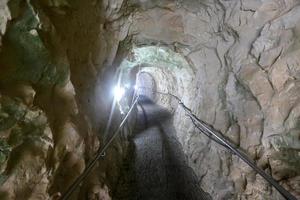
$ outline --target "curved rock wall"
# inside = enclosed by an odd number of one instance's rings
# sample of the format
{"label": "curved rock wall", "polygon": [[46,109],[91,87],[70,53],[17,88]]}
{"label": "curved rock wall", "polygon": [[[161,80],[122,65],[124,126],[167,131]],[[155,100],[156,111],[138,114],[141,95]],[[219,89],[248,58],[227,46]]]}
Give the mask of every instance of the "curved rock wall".
{"label": "curved rock wall", "polygon": [[[86,164],[93,155],[99,146],[103,144],[103,134],[110,109],[111,96],[109,92],[115,68],[113,64],[119,43],[118,37],[114,37],[105,26],[109,27],[109,21],[118,17],[116,8],[107,1],[102,3],[95,1],[27,1],[12,0],[0,2],[1,47],[0,60],[0,174],[0,199],[56,199],[75,179],[84,169]],[[75,192],[73,198],[87,196],[91,199],[110,199],[109,191],[116,182],[123,154],[126,149],[126,143],[117,140],[107,153],[107,158],[101,161],[93,173],[81,188]],[[111,128],[118,124],[117,114]],[[110,67],[105,72],[104,67]]]}
{"label": "curved rock wall", "polygon": [[[300,195],[299,180],[300,163],[299,150],[299,130],[298,121],[299,82],[298,71],[300,66],[298,61],[299,53],[299,1],[294,0],[270,0],[232,1],[213,0],[209,1],[166,1],[160,2],[152,1],[142,2],[135,1],[133,5],[140,6],[130,17],[129,35],[137,46],[142,45],[149,45],[166,46],[181,54],[186,59],[193,71],[188,90],[182,96],[173,80],[178,81],[176,75],[169,79],[170,72],[164,75],[164,66],[154,71],[153,76],[157,72],[158,88],[163,88],[183,98],[186,105],[190,107],[197,116],[212,125],[235,143],[262,167],[297,197]],[[191,165],[200,178],[201,186],[216,199],[282,199],[279,194],[258,175],[253,172],[247,165],[198,133],[179,107],[174,118],[178,138],[184,149]],[[169,84],[162,80],[171,80]]]}
{"label": "curved rock wall", "polygon": [[[20,181],[32,180],[26,193],[28,198],[41,194],[44,199],[64,189],[84,167],[86,162],[102,141],[97,139],[97,134],[104,129],[110,106],[109,91],[111,87],[114,71],[133,46],[163,46],[181,55],[188,64],[188,76],[180,77],[183,71],[175,69],[171,74],[164,65],[147,70],[153,75],[157,74],[157,87],[166,91],[180,96],[199,118],[211,124],[238,145],[264,169],[270,173],[282,184],[296,196],[300,196],[299,179],[300,166],[299,149],[299,26],[300,16],[298,0],[210,0],[203,1],[159,0],[107,0],[103,1],[91,0],[18,1],[18,0],[0,2],[1,57],[0,61],[1,111],[0,117],[1,133],[1,152],[0,156],[2,180],[1,197],[13,198],[23,192]],[[280,195],[241,161],[199,134],[177,105],[164,98],[159,100],[164,104],[171,104],[176,113],[174,119],[178,138],[183,146],[190,165],[198,175],[201,187],[212,195],[214,199],[281,199]],[[113,188],[124,149],[123,143],[117,142],[105,162],[101,164],[97,170],[82,189],[79,196],[88,194],[91,199],[99,197],[108,198],[108,189],[104,183]],[[41,171],[30,172],[30,167],[23,164],[23,159],[41,161],[34,168]],[[19,146],[26,149],[18,157],[20,165],[10,161]],[[39,151],[32,151],[31,146],[27,147],[25,141],[32,141]],[[38,132],[32,131],[27,135],[27,125]],[[16,177],[16,172],[23,174]],[[38,177],[37,181],[30,177]],[[24,113],[31,113],[29,117]]]}

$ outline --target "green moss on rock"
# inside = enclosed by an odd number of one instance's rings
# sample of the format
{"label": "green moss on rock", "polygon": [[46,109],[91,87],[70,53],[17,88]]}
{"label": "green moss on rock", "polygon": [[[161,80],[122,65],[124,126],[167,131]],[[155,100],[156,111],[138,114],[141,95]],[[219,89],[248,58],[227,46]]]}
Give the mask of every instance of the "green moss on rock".
{"label": "green moss on rock", "polygon": [[30,82],[39,86],[50,86],[55,84],[64,85],[69,75],[69,69],[67,65],[59,62],[54,58],[46,47],[39,34],[40,20],[30,4],[27,4],[24,9],[23,13],[10,25],[4,38],[3,48],[3,52],[1,56],[2,61],[8,70],[0,76],[0,82],[5,83],[20,81]]}
{"label": "green moss on rock", "polygon": [[1,165],[6,161],[11,150],[11,148],[6,141],[7,140],[1,139],[0,140],[0,165]]}
{"label": "green moss on rock", "polygon": [[[163,47],[151,46],[147,46],[149,47],[134,48],[132,52],[134,55],[132,60],[124,60],[122,64],[121,63],[121,68],[128,69],[126,68],[131,68],[137,65],[142,64],[148,64],[154,66],[163,66],[171,68],[175,68],[179,69],[186,68],[190,68],[187,66],[189,66],[185,59],[179,54],[174,52],[168,48]],[[129,44],[125,43],[121,46],[125,46]]]}
{"label": "green moss on rock", "polygon": [[24,116],[26,108],[20,104],[20,103],[9,98],[2,98],[0,101],[0,106],[1,104],[0,111],[0,131],[2,131],[10,128],[15,125],[17,121],[21,119]]}
{"label": "green moss on rock", "polygon": [[[0,100],[0,111],[2,118],[1,124],[2,131],[6,131],[6,133],[0,140],[0,180],[2,176],[3,181],[5,181],[5,176],[10,176],[18,167],[27,157],[26,156],[40,157],[44,158],[47,151],[49,144],[49,140],[45,141],[48,137],[46,129],[47,127],[49,128],[46,116],[41,110],[35,109],[30,108],[25,105],[16,99],[14,99],[4,96],[2,96]],[[9,123],[9,127],[7,124],[4,123]],[[50,141],[51,144],[51,138]]]}
{"label": "green moss on rock", "polygon": [[291,177],[300,174],[299,168],[300,164],[300,157],[299,150],[300,152],[299,131],[295,129],[284,135],[275,135],[269,138],[273,148],[275,151],[271,154],[270,159],[277,176],[282,177]]}

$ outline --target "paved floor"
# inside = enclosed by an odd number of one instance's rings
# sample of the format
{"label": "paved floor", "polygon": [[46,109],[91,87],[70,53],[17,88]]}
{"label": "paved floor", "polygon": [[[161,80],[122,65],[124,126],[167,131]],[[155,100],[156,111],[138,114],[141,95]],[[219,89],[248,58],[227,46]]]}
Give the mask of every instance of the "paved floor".
{"label": "paved floor", "polygon": [[197,179],[192,170],[188,167],[181,147],[174,135],[174,127],[172,126],[170,114],[165,110],[149,101],[143,101],[139,107],[138,117],[138,121],[128,157],[124,164],[117,190],[114,193],[114,199],[119,200],[205,200],[211,199],[198,185]]}

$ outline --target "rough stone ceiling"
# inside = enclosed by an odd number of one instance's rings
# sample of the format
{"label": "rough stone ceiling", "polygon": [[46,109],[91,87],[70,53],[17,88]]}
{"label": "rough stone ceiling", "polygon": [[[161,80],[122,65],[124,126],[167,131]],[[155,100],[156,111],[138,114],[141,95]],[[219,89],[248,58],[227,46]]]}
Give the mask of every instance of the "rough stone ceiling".
{"label": "rough stone ceiling", "polygon": [[[139,72],[147,72],[153,76],[155,80],[157,86],[156,91],[161,92],[174,94],[179,96],[183,98],[188,95],[183,94],[188,90],[190,82],[193,80],[195,75],[192,68],[181,54],[175,52],[167,47],[147,46],[148,47],[133,48],[132,53],[128,54],[131,55],[121,63],[120,68],[124,70],[128,75],[133,67],[139,67]],[[170,97],[162,97],[169,100],[162,105],[169,107]],[[158,101],[158,103],[162,103],[164,101]]]}

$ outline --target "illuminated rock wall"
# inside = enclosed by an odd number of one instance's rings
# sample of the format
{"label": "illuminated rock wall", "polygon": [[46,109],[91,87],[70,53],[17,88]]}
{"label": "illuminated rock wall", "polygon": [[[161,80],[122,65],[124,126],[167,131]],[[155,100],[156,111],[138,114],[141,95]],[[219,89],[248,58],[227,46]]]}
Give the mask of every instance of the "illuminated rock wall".
{"label": "illuminated rock wall", "polygon": [[[0,140],[1,149],[0,156],[0,199],[44,199],[55,198],[67,188],[84,169],[86,164],[93,155],[99,146],[103,144],[103,134],[110,109],[111,96],[109,92],[115,67],[111,67],[115,56],[118,44],[108,32],[103,30],[105,19],[110,12],[110,20],[115,19],[114,12],[108,7],[104,8],[101,4],[94,1],[26,1],[10,0],[9,2],[1,1],[0,12],[1,41],[0,68]],[[73,198],[87,196],[91,199],[96,198],[110,199],[109,192],[116,182],[123,154],[126,150],[127,143],[117,140],[107,153],[107,157],[97,166],[80,190],[75,191]],[[117,125],[119,119],[117,115],[111,128]],[[111,68],[102,73],[104,66]]]}
{"label": "illuminated rock wall", "polygon": [[[151,74],[156,81],[157,90],[178,95],[189,106],[198,117],[211,124],[238,145],[265,170],[270,173],[286,188],[299,198],[300,147],[299,136],[299,26],[300,16],[298,0],[212,0],[200,1],[116,0],[30,1],[29,5],[25,1],[12,0],[0,2],[0,30],[1,44],[0,67],[0,114],[1,148],[0,158],[1,166],[1,197],[9,199],[21,195],[27,198],[49,197],[58,191],[63,191],[84,168],[86,162],[100,145],[110,107],[112,86],[114,73],[124,58],[133,63],[147,65],[143,70]],[[216,199],[281,199],[280,195],[241,161],[198,133],[177,104],[167,96],[157,96],[157,102],[175,112],[174,121],[177,137],[183,147],[190,165],[199,177],[199,185]],[[76,192],[79,198],[87,194],[92,198],[98,195],[108,199],[108,189],[113,190],[123,154],[126,150],[126,142],[116,142],[105,160],[98,167],[82,189]],[[22,186],[29,180],[28,189]],[[133,56],[132,49],[140,50]],[[34,162],[32,169],[28,166]]]}
{"label": "illuminated rock wall", "polygon": [[[180,64],[188,71],[187,76],[183,76],[180,67],[172,69],[168,57],[161,58],[164,53],[157,47],[157,59],[164,59],[163,65],[159,65],[149,50],[146,56],[135,52],[135,63],[144,62],[149,66],[142,69],[152,74],[159,90],[177,95],[182,98],[184,102],[201,119],[212,125],[242,149],[265,170],[296,196],[300,196],[299,179],[300,160],[299,153],[299,76],[299,24],[300,20],[299,9],[299,1],[294,0],[286,1],[261,1],[257,0],[247,1],[194,1],[158,1],[134,2],[141,7],[131,16],[129,32],[136,47],[148,45],[163,46],[181,55],[189,65]],[[180,108],[168,98],[162,96],[158,103],[176,110],[174,121],[178,138],[184,149],[191,166],[199,176],[201,186],[216,199],[283,199],[264,180],[240,160],[198,133]],[[185,83],[181,83],[182,77],[186,77]]]}

